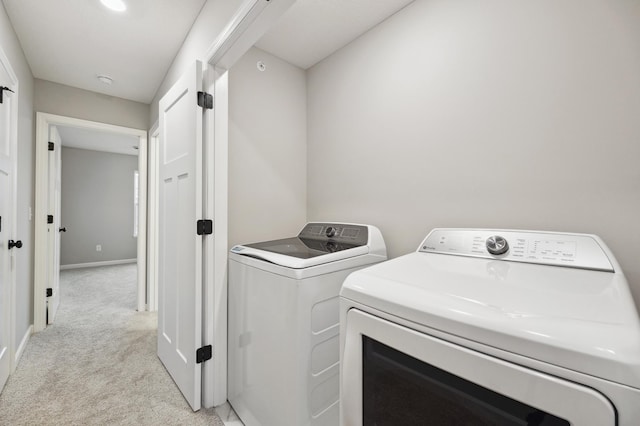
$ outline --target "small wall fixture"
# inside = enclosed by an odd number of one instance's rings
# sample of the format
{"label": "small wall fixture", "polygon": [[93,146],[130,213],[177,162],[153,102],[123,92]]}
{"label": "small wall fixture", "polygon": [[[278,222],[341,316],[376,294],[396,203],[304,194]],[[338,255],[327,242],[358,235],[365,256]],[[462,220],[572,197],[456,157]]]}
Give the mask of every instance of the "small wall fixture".
{"label": "small wall fixture", "polygon": [[126,5],[124,1],[122,0],[100,0],[103,5],[108,8],[114,11],[121,12],[125,11],[126,9]]}
{"label": "small wall fixture", "polygon": [[97,78],[99,81],[105,84],[110,85],[113,83],[113,79],[111,77],[104,75],[98,75]]}

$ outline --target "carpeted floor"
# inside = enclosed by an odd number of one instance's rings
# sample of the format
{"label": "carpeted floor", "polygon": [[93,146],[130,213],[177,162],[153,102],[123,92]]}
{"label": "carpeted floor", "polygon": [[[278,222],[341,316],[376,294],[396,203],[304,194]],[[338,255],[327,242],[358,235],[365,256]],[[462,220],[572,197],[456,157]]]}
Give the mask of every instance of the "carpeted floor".
{"label": "carpeted floor", "polygon": [[212,425],[223,426],[222,422],[212,409],[193,413],[156,355],[156,313],[136,312],[136,264],[123,265],[61,271],[61,304],[55,323],[43,331],[32,336],[15,373],[10,378],[0,396],[0,425]]}

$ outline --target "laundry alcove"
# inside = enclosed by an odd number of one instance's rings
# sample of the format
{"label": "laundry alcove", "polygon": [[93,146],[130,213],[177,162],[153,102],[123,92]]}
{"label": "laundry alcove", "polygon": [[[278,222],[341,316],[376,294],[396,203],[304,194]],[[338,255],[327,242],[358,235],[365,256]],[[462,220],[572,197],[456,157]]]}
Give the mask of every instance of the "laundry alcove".
{"label": "laundry alcove", "polygon": [[[352,0],[337,2],[314,0],[301,0],[294,3],[268,32],[230,68],[229,76],[229,248],[236,244],[274,239],[286,235],[294,235],[309,220],[308,203],[308,151],[307,146],[308,124],[308,96],[307,77],[309,69],[413,1],[409,0],[378,0],[374,1]],[[330,220],[345,220],[339,212]],[[329,158],[313,158],[331,164],[333,160]]]}

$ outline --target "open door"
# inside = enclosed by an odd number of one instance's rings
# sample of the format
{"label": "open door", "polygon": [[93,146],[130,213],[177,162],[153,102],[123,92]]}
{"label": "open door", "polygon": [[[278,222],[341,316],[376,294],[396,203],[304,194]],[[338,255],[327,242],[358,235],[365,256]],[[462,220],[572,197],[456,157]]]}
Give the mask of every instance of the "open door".
{"label": "open door", "polygon": [[17,241],[13,241],[15,202],[14,185],[15,145],[13,141],[15,134],[15,95],[7,86],[13,86],[11,76],[5,68],[3,52],[0,49],[0,94],[1,98],[0,107],[0,391],[1,391],[11,371],[12,348],[11,343],[12,312],[14,308],[12,301],[12,289],[14,277],[14,268],[15,262],[11,253],[21,246]]}
{"label": "open door", "polygon": [[59,286],[60,268],[60,264],[61,194],[61,138],[56,127],[51,125],[50,130],[50,140],[53,144],[48,152],[48,172],[49,176],[48,209],[50,213],[48,223],[48,242],[48,260],[47,312],[46,316],[47,324],[53,324],[60,302],[60,291]]}
{"label": "open door", "polygon": [[198,105],[198,94],[202,86],[202,63],[196,62],[175,84],[159,102],[160,147],[159,152],[159,175],[158,190],[159,194],[158,235],[158,355],[175,382],[194,411],[201,408],[201,365],[197,360],[196,352],[200,349],[202,340],[202,261],[203,241],[197,230],[197,221],[202,219],[203,209],[203,125],[202,121],[203,111]]}

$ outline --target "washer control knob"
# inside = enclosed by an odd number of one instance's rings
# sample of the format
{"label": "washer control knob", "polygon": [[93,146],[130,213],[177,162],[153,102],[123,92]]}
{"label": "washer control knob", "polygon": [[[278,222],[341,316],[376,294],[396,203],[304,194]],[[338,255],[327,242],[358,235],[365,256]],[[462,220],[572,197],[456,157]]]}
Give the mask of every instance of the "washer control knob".
{"label": "washer control knob", "polygon": [[489,253],[495,255],[500,255],[506,253],[509,249],[508,241],[504,238],[498,235],[489,237],[486,241],[486,247]]}
{"label": "washer control knob", "polygon": [[337,229],[334,227],[330,226],[326,228],[325,235],[329,238],[336,236],[337,232]]}

